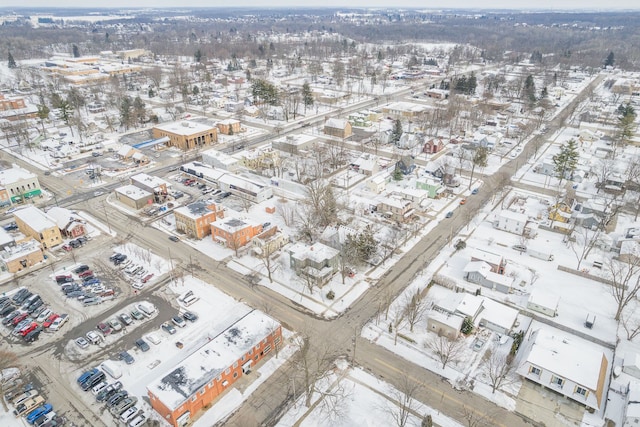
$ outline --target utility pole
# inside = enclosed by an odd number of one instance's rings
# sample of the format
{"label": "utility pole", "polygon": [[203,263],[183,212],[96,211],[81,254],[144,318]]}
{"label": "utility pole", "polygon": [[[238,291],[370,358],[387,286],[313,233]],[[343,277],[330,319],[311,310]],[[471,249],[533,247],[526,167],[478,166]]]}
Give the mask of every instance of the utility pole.
{"label": "utility pole", "polygon": [[104,213],[107,223],[110,235],[112,232],[110,224],[109,217],[106,210],[106,206],[103,199],[102,204],[102,205],[104,212]]}

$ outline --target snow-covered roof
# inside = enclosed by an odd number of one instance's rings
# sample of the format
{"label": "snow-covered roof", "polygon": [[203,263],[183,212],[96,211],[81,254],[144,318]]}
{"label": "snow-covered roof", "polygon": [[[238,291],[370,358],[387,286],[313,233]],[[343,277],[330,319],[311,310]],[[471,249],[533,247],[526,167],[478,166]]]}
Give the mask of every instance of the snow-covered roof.
{"label": "snow-covered roof", "polygon": [[483,276],[486,279],[496,284],[502,285],[507,287],[511,286],[513,282],[513,278],[511,277],[492,272],[489,264],[483,261],[470,261],[465,267],[463,271],[466,273],[471,272],[477,272]]}
{"label": "snow-covered roof", "polygon": [[177,208],[174,212],[195,220],[203,216],[212,212],[215,208],[208,203],[201,201],[197,201],[188,205]]}
{"label": "snow-covered roof", "polygon": [[466,316],[473,317],[483,305],[483,298],[473,295],[467,293],[463,293],[463,295],[456,309],[457,311]]}
{"label": "snow-covered roof", "polygon": [[348,121],[344,119],[330,118],[325,124],[325,128],[341,129],[345,128],[348,122]]}
{"label": "snow-covered roof", "polygon": [[134,148],[128,145],[124,145],[118,149],[117,154],[118,156],[125,157],[133,150],[135,150]]}
{"label": "snow-covered roof", "polygon": [[147,191],[133,185],[124,185],[126,186],[119,187],[115,189],[116,192],[125,196],[131,199],[138,200],[146,197],[150,197],[153,195]]}
{"label": "snow-covered roof", "polygon": [[531,292],[527,302],[543,307],[553,309],[555,310],[558,306],[560,299],[559,295],[552,294],[544,290],[540,289],[534,288]]}
{"label": "snow-covered roof", "polygon": [[502,327],[506,330],[510,330],[515,323],[519,313],[518,310],[511,308],[505,305],[486,297],[482,297],[483,301],[483,309],[479,316],[479,318],[498,326]]}
{"label": "snow-covered roof", "polygon": [[220,176],[218,182],[228,184],[232,188],[243,189],[255,194],[258,194],[265,189],[266,186],[255,181],[241,176],[230,173]]}
{"label": "snow-covered roof", "polygon": [[41,232],[52,228],[57,227],[56,222],[50,217],[42,211],[34,206],[30,206],[14,212],[14,216],[20,219],[30,227],[37,232]]}
{"label": "snow-covered roof", "polygon": [[168,132],[173,134],[186,136],[207,131],[216,132],[214,129],[216,128],[207,124],[200,123],[192,121],[183,121],[181,122],[175,122],[157,125],[154,128],[160,131]]}
{"label": "snow-covered roof", "polygon": [[326,245],[317,242],[310,246],[300,242],[288,247],[288,251],[297,259],[306,259],[311,260],[317,263],[320,263],[326,260],[332,259],[338,255],[339,251]]}
{"label": "snow-covered roof", "polygon": [[288,145],[295,145],[293,146],[303,145],[311,142],[315,140],[316,136],[304,134],[296,134],[294,135],[288,135],[277,139],[272,142],[275,144],[282,144],[284,143]]}
{"label": "snow-covered roof", "polygon": [[255,309],[240,319],[195,352],[187,357],[165,375],[148,385],[148,390],[162,401],[169,409],[173,410],[177,408],[193,395],[239,360],[271,332],[278,328],[279,324],[276,320]]}
{"label": "snow-covered roof", "polygon": [[597,390],[600,376],[602,369],[606,369],[607,361],[605,354],[600,350],[589,344],[560,333],[559,331],[554,331],[544,328],[540,328],[531,334],[526,361],[534,365],[592,390]]}
{"label": "snow-covered roof", "polygon": [[14,239],[4,228],[0,227],[0,246],[3,246],[8,244],[14,242]]}
{"label": "snow-covered roof", "polygon": [[188,171],[190,170],[199,175],[211,181],[216,182],[224,175],[229,173],[225,170],[216,169],[208,165],[198,162],[189,162],[182,165],[183,170]]}
{"label": "snow-covered roof", "polygon": [[143,173],[131,176],[131,182],[138,182],[142,184],[147,187],[153,188],[155,189],[164,185],[167,187],[171,187],[171,184],[161,178]]}
{"label": "snow-covered roof", "polygon": [[484,261],[491,265],[500,265],[502,261],[502,256],[489,252],[479,249],[474,249],[471,254],[471,258],[477,260]]}
{"label": "snow-covered roof", "polygon": [[25,169],[13,164],[11,168],[0,170],[0,185],[5,186],[9,185],[15,182],[26,179],[31,179],[36,177],[36,175]]}
{"label": "snow-covered roof", "polygon": [[458,315],[442,312],[435,310],[431,310],[428,315],[428,318],[432,319],[450,327],[458,331],[461,329],[464,318]]}
{"label": "snow-covered roof", "polygon": [[525,214],[517,212],[514,212],[510,210],[502,210],[499,215],[502,218],[507,219],[511,219],[518,222],[525,222],[528,220],[528,216]]}
{"label": "snow-covered roof", "polygon": [[52,207],[47,211],[47,215],[53,219],[57,223],[58,228],[63,229],[71,222],[76,221],[80,221],[82,220],[79,216],[75,215],[69,210],[65,208],[57,207]]}
{"label": "snow-covered roof", "polygon": [[252,220],[236,218],[234,217],[225,217],[227,218],[216,219],[211,225],[228,233],[232,234],[240,230],[244,229],[248,227],[254,227],[260,224]]}
{"label": "snow-covered roof", "polygon": [[19,243],[14,246],[7,247],[2,251],[0,251],[0,255],[5,262],[9,262],[15,259],[22,258],[26,255],[41,250],[41,246],[39,242],[34,239],[30,239]]}
{"label": "snow-covered roof", "polygon": [[218,162],[223,165],[231,165],[235,164],[240,161],[234,157],[220,151],[216,149],[210,149],[200,153],[202,154],[203,162],[207,162],[207,158],[215,158],[217,163]]}

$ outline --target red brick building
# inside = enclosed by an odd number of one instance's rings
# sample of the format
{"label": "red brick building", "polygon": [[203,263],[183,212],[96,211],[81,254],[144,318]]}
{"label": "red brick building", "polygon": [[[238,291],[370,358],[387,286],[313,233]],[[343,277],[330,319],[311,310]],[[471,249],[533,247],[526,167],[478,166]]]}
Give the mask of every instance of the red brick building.
{"label": "red brick building", "polygon": [[183,427],[190,424],[196,415],[206,406],[210,405],[219,396],[232,386],[235,381],[247,374],[271,352],[280,347],[282,339],[281,325],[275,320],[261,312],[254,310],[242,317],[217,336],[211,337],[207,343],[187,357],[170,371],[150,384],[147,389],[151,405],[165,420],[175,427]]}

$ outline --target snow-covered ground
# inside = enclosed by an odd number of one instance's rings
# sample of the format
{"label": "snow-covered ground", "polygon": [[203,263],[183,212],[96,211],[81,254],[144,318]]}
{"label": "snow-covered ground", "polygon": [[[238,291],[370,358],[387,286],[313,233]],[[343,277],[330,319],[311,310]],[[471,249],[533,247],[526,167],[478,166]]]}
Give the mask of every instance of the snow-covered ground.
{"label": "snow-covered ground", "polygon": [[316,385],[317,389],[323,390],[324,396],[318,393],[313,397],[309,408],[305,407],[305,395],[299,397],[294,405],[280,420],[276,426],[285,427],[295,425],[311,427],[389,426],[394,425],[400,412],[400,401],[404,402],[404,407],[409,409],[406,426],[420,427],[423,416],[430,414],[435,425],[446,427],[460,427],[460,424],[440,412],[413,399],[409,401],[404,401],[403,393],[387,383],[376,378],[359,368],[351,368],[346,363],[338,361],[333,373]]}
{"label": "snow-covered ground", "polygon": [[[196,322],[188,322],[185,328],[176,328],[176,333],[171,335],[160,328],[142,337],[151,347],[151,351],[143,352],[136,348],[127,349],[136,361],[129,366],[123,361],[116,360],[112,362],[122,370],[122,376],[119,380],[130,395],[137,396],[140,402],[147,394],[147,386],[209,341],[210,337],[215,336],[252,310],[249,306],[237,301],[221,292],[211,285],[191,276],[183,276],[166,288],[167,297],[182,306],[180,312],[191,311],[199,317]],[[194,424],[203,427],[212,425],[233,411],[255,388],[288,359],[295,350],[286,345],[281,351],[256,369],[259,373],[251,377],[255,381],[245,390],[241,391],[234,390],[223,397]],[[199,300],[185,308],[179,298],[190,290]],[[81,393],[82,398],[90,405],[96,405],[92,393]],[[143,323],[135,320],[133,327],[128,327],[126,333],[135,335],[137,327]],[[142,406],[153,418],[159,418],[146,403]],[[105,413],[102,417],[108,426],[112,421],[111,416]],[[75,380],[84,370],[80,369],[69,376]],[[115,342],[123,335],[119,333],[107,338]],[[290,331],[282,331],[286,341],[290,335]],[[185,345],[181,348],[175,346],[178,341]],[[109,378],[110,383],[116,381]],[[151,334],[155,337],[149,340]],[[75,345],[69,342],[68,346]]]}

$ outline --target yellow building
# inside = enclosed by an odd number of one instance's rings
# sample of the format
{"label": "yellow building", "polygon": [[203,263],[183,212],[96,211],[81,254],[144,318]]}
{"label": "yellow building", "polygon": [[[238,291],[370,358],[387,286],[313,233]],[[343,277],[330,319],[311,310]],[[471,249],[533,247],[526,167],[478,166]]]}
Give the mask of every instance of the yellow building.
{"label": "yellow building", "polygon": [[167,143],[168,146],[176,147],[182,150],[188,150],[210,145],[217,142],[217,138],[218,128],[209,125],[191,121],[184,121],[182,122],[175,122],[158,125],[153,128],[153,137],[156,139],[166,137],[170,140]]}
{"label": "yellow building", "polygon": [[40,243],[45,250],[58,245],[62,243],[62,238],[61,233],[55,221],[45,213],[34,206],[30,206],[23,209],[18,210],[14,213],[14,217],[16,224],[21,232],[26,235],[32,237]]}
{"label": "yellow building", "polygon": [[568,223],[571,218],[571,209],[565,202],[561,202],[549,208],[549,212],[548,219],[557,222]]}

